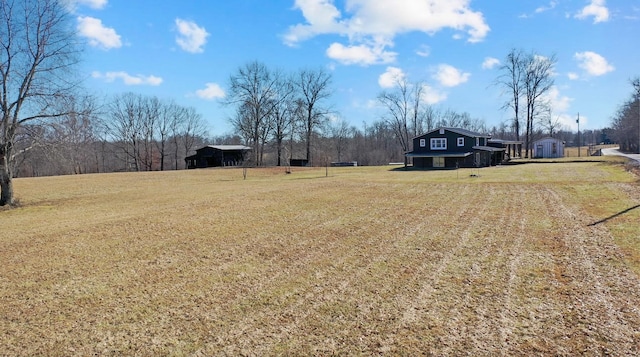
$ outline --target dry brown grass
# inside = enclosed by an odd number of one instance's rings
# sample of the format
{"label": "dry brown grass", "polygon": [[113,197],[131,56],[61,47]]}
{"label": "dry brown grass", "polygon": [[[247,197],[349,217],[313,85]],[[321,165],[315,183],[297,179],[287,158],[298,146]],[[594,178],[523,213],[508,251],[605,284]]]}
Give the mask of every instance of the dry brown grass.
{"label": "dry brown grass", "polygon": [[638,180],[615,164],[579,163],[522,165],[474,170],[442,171],[391,171],[384,167],[330,168],[327,178],[323,169],[298,169],[288,176],[281,169],[250,169],[247,181],[237,169],[53,177],[15,180],[22,208],[0,212],[0,302],[0,355],[307,355],[434,354],[513,355],[640,354],[640,280],[632,268],[638,266],[638,245],[620,243],[621,236],[632,242],[640,239],[640,208],[598,223],[592,224],[640,203]]}
{"label": "dry brown grass", "polygon": [[[583,146],[579,147],[575,146],[565,147],[564,149],[565,157],[577,158],[579,157],[583,158],[589,156],[589,146]],[[606,148],[618,147],[620,145],[612,144],[606,144],[608,145],[602,144],[604,145],[595,145],[591,147],[596,150]]]}

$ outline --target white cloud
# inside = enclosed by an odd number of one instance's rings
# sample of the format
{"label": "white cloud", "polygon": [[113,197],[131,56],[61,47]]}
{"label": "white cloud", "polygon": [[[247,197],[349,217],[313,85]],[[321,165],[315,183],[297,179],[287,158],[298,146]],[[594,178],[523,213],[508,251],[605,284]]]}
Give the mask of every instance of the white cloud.
{"label": "white cloud", "polygon": [[578,62],[578,66],[586,71],[589,75],[596,76],[600,76],[612,71],[616,68],[608,63],[606,59],[600,55],[594,52],[588,51],[583,52],[575,53],[574,57]]}
{"label": "white cloud", "polygon": [[387,67],[386,72],[379,76],[378,82],[381,88],[391,88],[397,85],[399,81],[403,80],[406,77],[402,69],[395,67]]}
{"label": "white cloud", "polygon": [[65,6],[68,11],[72,13],[76,12],[77,7],[82,5],[83,6],[87,6],[93,9],[99,10],[105,8],[109,0],[61,0],[62,5]]}
{"label": "white cloud", "polygon": [[547,6],[543,6],[536,8],[535,13],[540,13],[548,11],[554,9],[557,5],[557,1],[550,1],[550,2]]}
{"label": "white cloud", "polygon": [[[553,119],[558,121],[560,125],[556,130],[567,130],[576,131],[578,125],[576,121],[577,117],[577,113],[575,114],[566,113],[562,113],[557,115],[553,115]],[[580,127],[583,128],[587,127],[588,123],[588,119],[585,115],[580,115]]]}
{"label": "white cloud", "polygon": [[108,1],[109,0],[76,0],[76,3],[80,5],[84,5],[94,9],[103,9],[106,5]]}
{"label": "white cloud", "polygon": [[105,27],[100,19],[86,16],[87,17],[81,16],[77,18],[78,23],[77,28],[80,35],[87,38],[91,46],[102,48],[106,50],[113,48],[118,48],[122,46],[122,43],[120,37],[113,28]]}
{"label": "white cloud", "polygon": [[179,34],[176,37],[176,43],[185,51],[192,53],[200,53],[204,51],[203,47],[206,43],[209,34],[204,27],[200,27],[194,22],[176,18],[175,23]]}
{"label": "white cloud", "polygon": [[131,75],[123,71],[114,72],[110,72],[102,73],[96,71],[92,73],[92,77],[98,79],[103,79],[107,82],[113,82],[118,79],[122,80],[125,85],[147,85],[156,86],[160,85],[163,81],[162,77],[152,76],[154,75],[148,76],[139,75],[135,76]]}
{"label": "white cloud", "polygon": [[393,52],[384,51],[382,47],[370,47],[366,45],[346,46],[338,43],[334,43],[327,49],[326,53],[329,58],[339,61],[341,63],[349,65],[352,64],[358,64],[364,66],[374,64],[381,64],[394,62],[397,54]]}
{"label": "white cloud", "polygon": [[425,104],[429,105],[433,105],[443,101],[447,99],[446,93],[444,93],[427,85],[423,85],[421,99]]}
{"label": "white cloud", "polygon": [[376,49],[378,53],[386,53],[385,47],[393,45],[393,39],[399,34],[417,31],[432,35],[444,29],[452,29],[458,33],[453,37],[460,37],[465,34],[468,42],[478,42],[483,40],[490,30],[481,12],[473,11],[469,6],[470,0],[405,0],[400,4],[395,0],[347,0],[342,13],[334,4],[333,0],[296,0],[294,7],[302,12],[306,22],[290,26],[283,38],[285,43],[292,46],[318,35],[333,34],[347,37],[350,43],[341,48],[358,48],[363,43]]}
{"label": "white cloud", "polygon": [[442,85],[448,87],[454,87],[459,85],[467,81],[470,77],[470,73],[464,73],[452,66],[447,64],[442,64],[437,67],[437,70],[433,77],[435,79]]}
{"label": "white cloud", "polygon": [[561,95],[559,90],[557,86],[552,86],[545,94],[543,99],[549,102],[551,108],[553,112],[561,112],[561,113],[565,112],[569,109],[572,99],[566,96]]}
{"label": "white cloud", "polygon": [[[573,99],[560,93],[560,89],[556,86],[552,86],[540,99],[548,103],[550,111],[551,119],[558,122],[561,125],[554,130],[576,130],[577,124],[575,123],[576,119],[576,114],[569,112]],[[581,116],[580,121],[581,124],[586,123],[586,119]]]}
{"label": "white cloud", "polygon": [[298,24],[290,27],[288,32],[284,37],[285,43],[292,45],[305,40],[319,34],[338,33],[342,33],[346,32],[346,27],[338,21],[341,15],[339,10],[332,4],[331,0],[296,0],[294,7],[301,11],[308,24]]}
{"label": "white cloud", "polygon": [[567,75],[570,80],[575,80],[579,79],[579,75],[577,73],[573,72],[569,72]]}
{"label": "white cloud", "polygon": [[486,57],[483,62],[482,64],[482,68],[485,69],[492,69],[497,66],[500,65],[500,60],[497,59],[492,57]]}
{"label": "white cloud", "polygon": [[422,57],[427,57],[429,56],[431,51],[430,47],[426,45],[422,45],[416,52],[416,54]]}
{"label": "white cloud", "polygon": [[210,100],[219,98],[223,98],[227,95],[222,88],[218,84],[214,83],[206,83],[206,87],[204,89],[196,90],[196,96],[203,99]]}
{"label": "white cloud", "polygon": [[609,11],[606,5],[606,0],[591,0],[590,4],[586,6],[579,12],[574,16],[580,19],[586,19],[592,16],[594,19],[594,23],[604,22],[608,21],[609,17]]}

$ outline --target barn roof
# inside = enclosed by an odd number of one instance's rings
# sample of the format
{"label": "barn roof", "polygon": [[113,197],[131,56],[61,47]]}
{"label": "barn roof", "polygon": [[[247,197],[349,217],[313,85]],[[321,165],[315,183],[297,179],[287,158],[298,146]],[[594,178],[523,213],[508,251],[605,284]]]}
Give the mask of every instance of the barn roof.
{"label": "barn roof", "polygon": [[216,149],[224,151],[239,150],[251,150],[251,148],[243,145],[208,145],[205,147],[210,147]]}
{"label": "barn roof", "polygon": [[505,148],[501,148],[486,146],[473,146],[475,147],[471,147],[475,150],[485,151],[492,152],[504,151],[506,150]]}
{"label": "barn roof", "polygon": [[557,138],[549,137],[545,137],[534,141],[533,143],[549,141],[562,142],[564,142],[563,141]]}
{"label": "barn roof", "polygon": [[437,132],[442,129],[465,136],[474,137],[490,138],[492,136],[485,134],[483,134],[460,128],[440,127],[418,136],[419,137],[425,136],[435,132]]}
{"label": "barn roof", "polygon": [[523,142],[521,141],[514,140],[496,139],[489,139],[488,141],[489,143],[504,144],[523,144]]}

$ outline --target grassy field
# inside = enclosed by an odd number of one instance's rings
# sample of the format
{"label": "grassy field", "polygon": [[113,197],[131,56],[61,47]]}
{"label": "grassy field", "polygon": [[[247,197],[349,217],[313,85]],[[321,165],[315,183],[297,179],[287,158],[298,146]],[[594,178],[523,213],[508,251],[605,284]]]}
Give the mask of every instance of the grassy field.
{"label": "grassy field", "polygon": [[295,169],[287,176],[281,169],[249,169],[246,181],[240,168],[168,172],[107,174],[19,179],[14,184],[21,208],[0,211],[0,355],[84,356],[89,355],[372,355],[460,354],[483,355],[640,355],[640,181],[616,163],[600,162],[531,163],[475,170],[437,171],[399,171],[384,167],[330,168],[326,178],[324,169]]}

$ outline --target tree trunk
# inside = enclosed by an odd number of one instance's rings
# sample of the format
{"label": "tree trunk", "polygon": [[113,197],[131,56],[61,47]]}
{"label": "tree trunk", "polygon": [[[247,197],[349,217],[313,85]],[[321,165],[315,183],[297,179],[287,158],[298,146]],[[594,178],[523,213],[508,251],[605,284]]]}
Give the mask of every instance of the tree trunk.
{"label": "tree trunk", "polygon": [[313,109],[312,105],[307,105],[306,112],[307,110],[306,116],[307,114],[306,123],[306,156],[307,164],[311,166],[312,162],[311,161],[311,140],[314,123],[313,122]]}
{"label": "tree trunk", "polygon": [[165,155],[165,140],[163,137],[161,142],[160,157],[160,171],[164,171]]}
{"label": "tree trunk", "polygon": [[8,155],[4,154],[0,154],[0,206],[13,205],[14,203],[13,190],[12,175],[11,170],[9,165],[11,165],[7,159]]}
{"label": "tree trunk", "polygon": [[306,159],[308,164],[310,165],[311,163],[311,133],[309,132],[307,132],[306,137]]}
{"label": "tree trunk", "polygon": [[[178,158],[179,152],[179,148],[178,144],[179,144],[177,139],[175,139],[174,142],[175,148],[174,146],[175,152],[175,170],[178,170],[178,165],[179,160]],[[186,156],[189,154],[187,153],[184,155]],[[186,164],[185,165],[186,167]]]}
{"label": "tree trunk", "polygon": [[277,142],[277,165],[278,167],[281,166],[282,146],[282,137],[281,139],[278,135]]}

